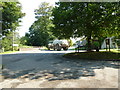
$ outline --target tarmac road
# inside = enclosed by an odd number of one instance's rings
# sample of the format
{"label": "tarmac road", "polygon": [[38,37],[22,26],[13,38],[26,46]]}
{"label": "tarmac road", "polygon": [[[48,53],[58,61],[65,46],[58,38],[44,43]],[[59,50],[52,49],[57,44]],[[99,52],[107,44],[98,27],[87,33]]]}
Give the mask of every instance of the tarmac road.
{"label": "tarmac road", "polygon": [[[31,88],[38,88],[42,87],[47,88],[45,87],[55,88],[59,87],[60,88],[64,87],[69,89],[70,85],[73,85],[72,88],[77,88],[75,87],[83,88],[89,88],[87,87],[96,88],[100,87],[104,88],[106,87],[110,88],[114,88],[118,87],[118,62],[106,61],[99,61],[79,60],[73,60],[62,57],[63,54],[73,52],[75,51],[44,51],[36,50],[34,51],[28,51],[20,52],[12,54],[8,54],[2,55],[2,63],[4,66],[2,77],[4,77],[4,81],[1,82],[0,85],[1,86],[5,88],[8,87],[19,88],[30,88],[30,87],[31,83],[33,86],[31,86]],[[97,83],[87,84],[86,82],[88,81],[87,80],[92,82],[94,81]],[[86,87],[85,87],[84,83],[82,86],[82,82],[83,82],[86,83]],[[55,87],[54,85],[56,81],[57,85]],[[108,74],[111,73],[111,70],[113,70],[112,74]],[[8,81],[5,80],[8,80],[9,83],[4,83]],[[81,87],[79,84],[77,83],[81,83]],[[104,82],[102,85],[101,82]],[[104,79],[106,78],[110,78],[108,79]],[[11,82],[10,83],[9,80],[11,81]],[[12,80],[14,81],[12,82],[11,79]],[[38,81],[40,80],[41,82]],[[17,84],[12,84],[15,83]],[[34,85],[32,84],[33,83],[34,83]],[[98,85],[93,85],[96,84]]]}
{"label": "tarmac road", "polygon": [[37,51],[25,51],[12,54],[6,54],[2,55],[2,64],[7,68],[14,71],[19,70],[27,70],[34,69],[38,70],[39,68],[39,70],[46,69],[52,69],[55,68],[51,65],[55,63],[60,63],[58,62],[63,61],[64,58],[61,56],[66,53],[72,52],[74,51],[39,51],[35,50]]}

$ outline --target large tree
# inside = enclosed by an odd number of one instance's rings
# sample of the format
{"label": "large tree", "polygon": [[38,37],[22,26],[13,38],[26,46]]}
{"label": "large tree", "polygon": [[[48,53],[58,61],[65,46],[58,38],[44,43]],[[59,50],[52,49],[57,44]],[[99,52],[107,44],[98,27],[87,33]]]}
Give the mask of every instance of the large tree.
{"label": "large tree", "polygon": [[21,4],[18,2],[1,2],[0,5],[2,8],[1,7],[2,15],[2,20],[1,18],[2,24],[2,35],[5,35],[12,31],[17,30],[15,29],[19,26],[19,22],[21,22],[21,19],[25,14],[21,12]]}
{"label": "large tree", "polygon": [[85,36],[87,40],[88,44],[88,50],[92,49],[91,48],[91,38],[94,37],[105,37],[113,35],[118,35],[120,34],[119,30],[120,30],[118,25],[119,25],[120,18],[118,14],[120,13],[119,7],[119,3],[117,2],[111,2],[113,3],[108,2],[104,3],[92,2],[58,2],[57,4],[56,2],[56,7],[54,8],[53,13],[54,19],[53,17],[53,22],[55,26],[53,30],[53,33],[57,36],[61,38],[69,38],[73,36],[77,37],[81,36]]}
{"label": "large tree", "polygon": [[[18,44],[17,42],[18,42],[18,38],[15,38],[17,34],[16,35],[16,30],[19,25],[19,22],[21,22],[21,18],[26,14],[22,13],[21,8],[22,10],[21,5],[19,2],[0,2],[0,14],[1,12],[0,21],[0,41],[1,39],[0,47],[1,45],[0,49],[3,48],[6,50],[4,51],[11,50],[12,50],[13,41],[13,37],[15,41],[16,39],[17,41],[14,42]],[[13,34],[14,32],[14,36]]]}
{"label": "large tree", "polygon": [[35,12],[36,21],[33,23],[29,29],[29,33],[27,35],[29,38],[28,44],[30,45],[37,46],[43,46],[47,45],[47,44],[49,40],[54,38],[51,31],[51,27],[53,26],[51,19],[52,19],[51,15],[52,13],[52,9],[53,7],[49,5],[49,3],[44,2],[40,4],[39,9],[36,9]]}

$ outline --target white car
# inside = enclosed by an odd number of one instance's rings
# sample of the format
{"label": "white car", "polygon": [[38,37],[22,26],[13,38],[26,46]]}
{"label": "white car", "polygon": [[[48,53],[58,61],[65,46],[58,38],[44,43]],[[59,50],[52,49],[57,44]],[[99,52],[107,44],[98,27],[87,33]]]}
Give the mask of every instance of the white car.
{"label": "white car", "polygon": [[49,50],[52,49],[59,51],[61,51],[62,47],[64,51],[65,50],[68,50],[69,44],[67,40],[61,40],[55,39],[57,40],[54,40],[52,44],[48,44],[49,48]]}

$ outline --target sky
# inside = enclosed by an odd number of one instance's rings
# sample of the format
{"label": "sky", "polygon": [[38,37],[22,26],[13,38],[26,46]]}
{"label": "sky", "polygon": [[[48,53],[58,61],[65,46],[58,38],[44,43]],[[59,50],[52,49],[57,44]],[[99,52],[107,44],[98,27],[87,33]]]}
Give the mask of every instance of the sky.
{"label": "sky", "polygon": [[34,10],[37,9],[38,9],[39,6],[41,2],[45,2],[44,1],[49,3],[51,3],[49,4],[54,6],[56,1],[57,2],[59,0],[19,0],[20,4],[21,2],[22,8],[22,12],[27,14],[25,15],[26,16],[22,18],[22,22],[19,24],[22,25],[18,28],[20,36],[21,37],[25,35],[25,33],[29,31],[29,28],[35,20]]}

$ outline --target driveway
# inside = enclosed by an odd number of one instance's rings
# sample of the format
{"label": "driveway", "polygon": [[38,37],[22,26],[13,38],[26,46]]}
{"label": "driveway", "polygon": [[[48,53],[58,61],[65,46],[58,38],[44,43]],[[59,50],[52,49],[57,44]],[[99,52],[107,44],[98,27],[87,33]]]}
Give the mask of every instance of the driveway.
{"label": "driveway", "polygon": [[108,61],[97,61],[81,60],[73,59],[75,60],[69,59],[67,59],[61,56],[64,55],[66,53],[75,52],[73,51],[44,51],[36,50],[34,51],[28,51],[20,52],[12,54],[8,54],[2,55],[2,62],[4,66],[4,68],[2,71],[1,79],[2,77],[3,79],[0,84],[0,87],[3,88],[77,88],[75,87],[82,88],[117,88],[118,86],[118,72],[119,66],[118,62]]}

